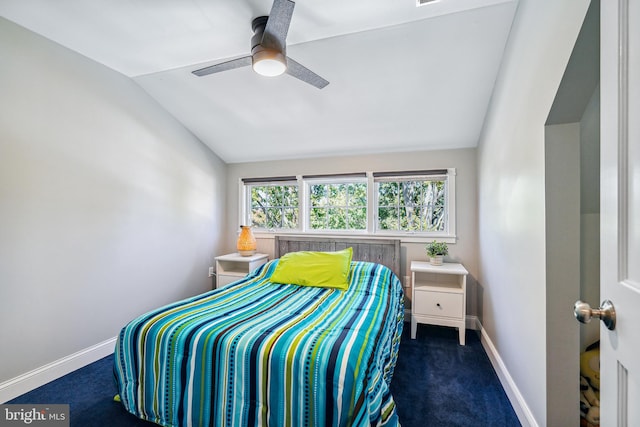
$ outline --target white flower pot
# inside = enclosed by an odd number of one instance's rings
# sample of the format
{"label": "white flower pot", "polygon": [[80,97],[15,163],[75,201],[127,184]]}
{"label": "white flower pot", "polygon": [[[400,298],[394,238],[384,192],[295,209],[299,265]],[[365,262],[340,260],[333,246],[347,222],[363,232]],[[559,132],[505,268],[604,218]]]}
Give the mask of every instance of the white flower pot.
{"label": "white flower pot", "polygon": [[439,266],[443,265],[443,262],[444,256],[440,255],[438,256],[430,257],[430,264],[435,266]]}

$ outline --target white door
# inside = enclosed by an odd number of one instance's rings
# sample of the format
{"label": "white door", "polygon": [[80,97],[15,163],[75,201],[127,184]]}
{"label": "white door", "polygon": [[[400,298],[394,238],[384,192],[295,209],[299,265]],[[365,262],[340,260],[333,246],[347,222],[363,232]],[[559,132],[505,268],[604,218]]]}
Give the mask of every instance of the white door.
{"label": "white door", "polygon": [[601,423],[603,427],[624,426],[640,426],[640,0],[601,0],[601,278],[600,291],[602,300],[610,300],[615,306],[617,321],[614,331],[601,324]]}

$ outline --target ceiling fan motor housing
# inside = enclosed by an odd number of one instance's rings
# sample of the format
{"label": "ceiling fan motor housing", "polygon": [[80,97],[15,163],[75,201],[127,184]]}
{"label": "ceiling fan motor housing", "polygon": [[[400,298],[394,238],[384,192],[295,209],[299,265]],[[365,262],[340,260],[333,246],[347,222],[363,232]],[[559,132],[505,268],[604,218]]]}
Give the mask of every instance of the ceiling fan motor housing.
{"label": "ceiling fan motor housing", "polygon": [[[261,16],[256,18],[252,22],[252,27],[254,34],[251,39],[251,46],[252,66],[257,72],[263,75],[274,76],[282,74],[286,70],[287,66],[286,50],[285,46],[279,46],[275,48],[268,48],[263,45],[264,33],[266,25],[268,20],[268,16]],[[261,63],[261,65],[256,64]]]}

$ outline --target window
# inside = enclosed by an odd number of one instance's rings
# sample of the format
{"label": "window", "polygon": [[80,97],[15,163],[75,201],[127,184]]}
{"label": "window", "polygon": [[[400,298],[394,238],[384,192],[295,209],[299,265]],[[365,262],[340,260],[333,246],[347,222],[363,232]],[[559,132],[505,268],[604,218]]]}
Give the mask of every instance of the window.
{"label": "window", "polygon": [[443,170],[434,171],[391,173],[374,173],[377,199],[377,213],[376,230],[415,233],[421,233],[448,234],[448,170]]}
{"label": "window", "polygon": [[251,224],[259,231],[375,234],[401,236],[413,236],[422,240],[437,238],[446,239],[455,237],[455,169],[364,173],[241,179],[242,204],[240,208],[242,224]]}
{"label": "window", "polygon": [[367,180],[366,173],[337,176],[317,177],[304,177],[307,186],[308,226],[310,230],[336,231],[340,230],[367,231]]}
{"label": "window", "polygon": [[295,177],[280,177],[267,180],[257,179],[243,179],[246,200],[245,205],[250,209],[246,209],[243,223],[249,224],[259,229],[270,230],[281,229],[279,230],[297,229],[299,222],[299,199],[298,184]]}

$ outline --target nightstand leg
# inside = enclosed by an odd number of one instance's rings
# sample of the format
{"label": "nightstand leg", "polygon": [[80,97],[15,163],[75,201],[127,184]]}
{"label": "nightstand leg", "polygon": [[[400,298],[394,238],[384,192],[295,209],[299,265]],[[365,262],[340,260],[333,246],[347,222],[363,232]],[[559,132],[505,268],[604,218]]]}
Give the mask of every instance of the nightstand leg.
{"label": "nightstand leg", "polygon": [[465,327],[459,327],[459,339],[460,345],[465,345]]}
{"label": "nightstand leg", "polygon": [[411,318],[411,339],[415,339],[416,337],[417,328],[417,324],[416,320],[412,317]]}

